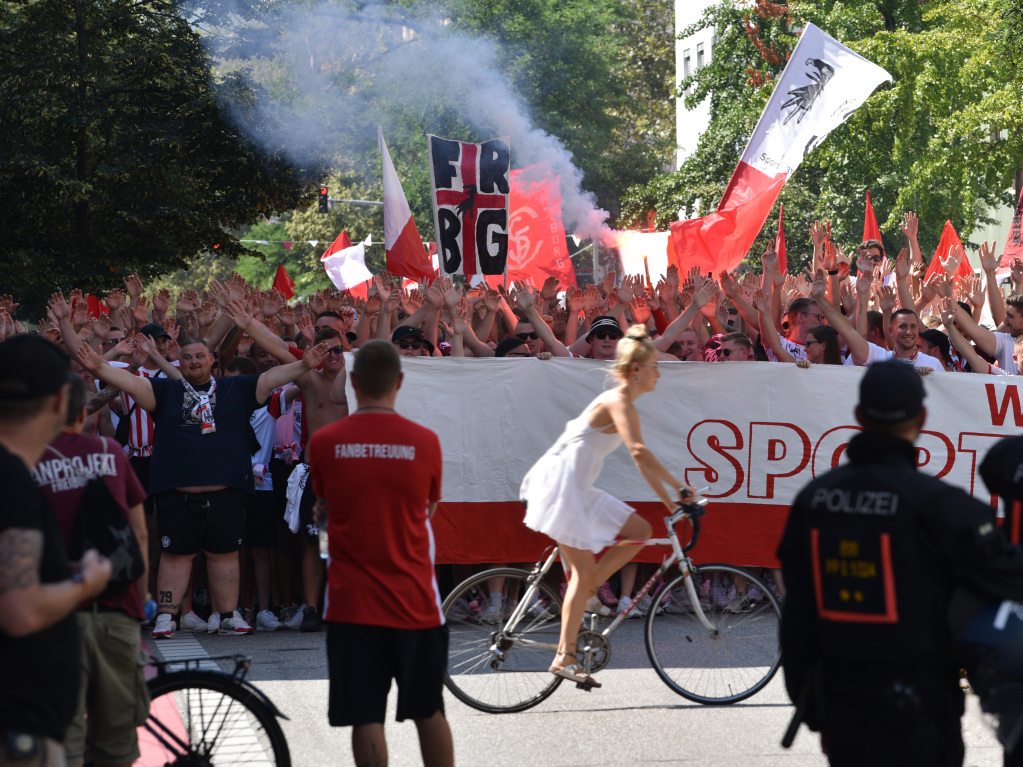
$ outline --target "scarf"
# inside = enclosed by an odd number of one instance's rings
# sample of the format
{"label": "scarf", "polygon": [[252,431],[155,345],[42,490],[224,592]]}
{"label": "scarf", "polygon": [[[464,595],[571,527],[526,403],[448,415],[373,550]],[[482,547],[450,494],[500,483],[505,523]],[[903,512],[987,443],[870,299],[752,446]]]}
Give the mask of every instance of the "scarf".
{"label": "scarf", "polygon": [[211,375],[210,382],[210,387],[208,392],[197,392],[186,380],[182,379],[182,382],[185,388],[198,402],[191,412],[201,423],[201,433],[203,436],[213,434],[216,432],[213,409],[210,403],[210,396],[213,395],[216,389],[216,380]]}

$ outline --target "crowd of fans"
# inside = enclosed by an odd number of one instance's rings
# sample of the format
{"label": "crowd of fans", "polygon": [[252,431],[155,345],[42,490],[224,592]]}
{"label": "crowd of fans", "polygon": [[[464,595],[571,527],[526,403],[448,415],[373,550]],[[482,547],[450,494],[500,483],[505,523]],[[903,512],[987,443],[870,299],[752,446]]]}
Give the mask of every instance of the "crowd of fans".
{"label": "crowd of fans", "polygon": [[[891,259],[877,240],[863,241],[852,255],[829,243],[823,223],[811,227],[812,264],[803,274],[784,273],[774,252],[763,254],[762,269],[706,276],[695,269],[684,275],[673,265],[656,285],[638,276],[608,274],[600,283],[562,289],[552,277],[539,286],[516,281],[508,290],[455,285],[447,276],[414,285],[384,272],[373,277],[364,300],[348,292],[322,291],[291,303],[275,290],[263,291],[236,274],[224,283],[213,280],[205,292],[183,291],[175,301],[166,289],[147,295],[139,276],[131,275],[104,296],[104,310],[95,317],[81,291],[51,296],[47,316],[31,331],[14,318],[18,305],[11,296],[0,296],[0,340],[26,332],[36,332],[65,349],[90,391],[84,433],[117,437],[149,496],[145,503],[150,532],[149,592],[173,594],[153,636],[170,636],[176,628],[240,633],[284,627],[319,631],[323,569],[318,553],[311,492],[305,485],[303,451],[311,432],[346,415],[344,354],[373,338],[389,339],[404,357],[578,357],[612,360],[624,327],[646,323],[663,362],[761,361],[799,365],[867,365],[893,357],[913,365],[922,374],[946,372],[1017,375],[1023,334],[1023,262],[1015,261],[1008,290],[997,283],[998,255],[986,244],[979,249],[979,274],[956,276],[966,252],[957,248],[929,278],[917,238],[917,217],[907,212],[901,225],[907,248]],[[220,555],[197,559],[170,580],[188,577],[188,587],[167,586],[161,577],[161,552],[175,550],[153,518],[157,497],[170,480],[151,474],[159,402],[143,407],[114,369],[148,380],[159,401],[161,377],[206,385],[205,369],[213,381],[268,372],[281,365],[293,367],[262,384],[275,387],[251,418],[250,438],[241,449],[250,454],[252,493],[247,494],[244,533],[237,566],[226,567]],[[637,565],[630,565],[599,591],[602,601],[611,607],[631,600]],[[220,417],[212,390],[194,399],[196,419]],[[183,482],[194,496],[215,487],[246,485],[207,478]],[[723,592],[707,596],[722,606],[735,596]],[[236,588],[240,621],[219,617],[232,612]]]}

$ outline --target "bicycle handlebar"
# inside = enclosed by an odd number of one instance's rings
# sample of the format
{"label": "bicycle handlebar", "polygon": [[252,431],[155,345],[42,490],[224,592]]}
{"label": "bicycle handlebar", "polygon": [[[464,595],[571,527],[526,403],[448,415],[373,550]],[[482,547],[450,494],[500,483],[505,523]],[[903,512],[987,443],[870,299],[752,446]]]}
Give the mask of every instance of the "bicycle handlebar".
{"label": "bicycle handlebar", "polygon": [[693,534],[691,539],[683,548],[683,552],[687,553],[695,547],[698,541],[701,525],[700,518],[706,514],[704,506],[708,503],[707,499],[702,497],[694,501],[678,501],[678,511],[666,519],[666,523],[671,530],[683,518],[688,519],[693,526]]}

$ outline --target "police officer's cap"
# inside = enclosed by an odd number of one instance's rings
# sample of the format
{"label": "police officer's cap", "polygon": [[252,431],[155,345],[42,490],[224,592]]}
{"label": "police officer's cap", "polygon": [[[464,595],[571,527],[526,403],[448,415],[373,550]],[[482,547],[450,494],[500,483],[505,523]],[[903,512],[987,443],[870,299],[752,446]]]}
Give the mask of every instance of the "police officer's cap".
{"label": "police officer's cap", "polygon": [[912,365],[901,361],[889,360],[869,367],[861,380],[860,387],[859,408],[864,419],[881,424],[894,424],[913,418],[922,411],[925,393],[921,377],[914,369]]}

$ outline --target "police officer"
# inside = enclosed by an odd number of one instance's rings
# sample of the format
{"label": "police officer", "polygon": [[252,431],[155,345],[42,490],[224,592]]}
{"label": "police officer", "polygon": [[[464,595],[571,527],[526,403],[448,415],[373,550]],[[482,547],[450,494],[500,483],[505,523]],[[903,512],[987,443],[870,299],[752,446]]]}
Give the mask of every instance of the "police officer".
{"label": "police officer", "polygon": [[821,732],[821,745],[831,765],[962,765],[964,753],[960,722],[964,704],[945,614],[954,588],[974,571],[994,561],[1006,547],[992,510],[959,489],[917,472],[915,442],[925,421],[923,381],[911,366],[895,360],[871,366],[862,377],[856,417],[864,430],[848,444],[848,463],[811,482],[795,499],[778,552],[787,589],[781,629],[783,663],[787,690],[810,728]]}

